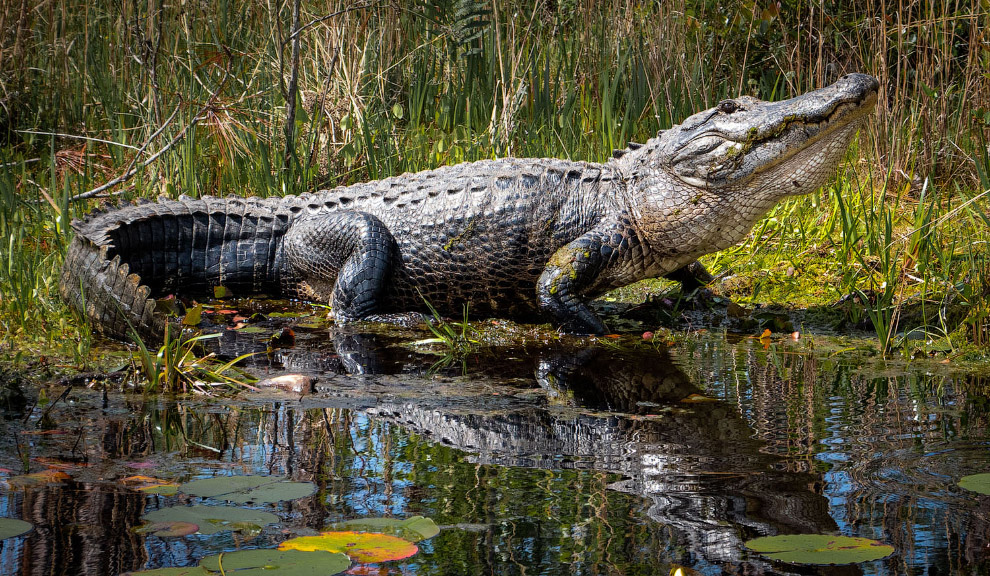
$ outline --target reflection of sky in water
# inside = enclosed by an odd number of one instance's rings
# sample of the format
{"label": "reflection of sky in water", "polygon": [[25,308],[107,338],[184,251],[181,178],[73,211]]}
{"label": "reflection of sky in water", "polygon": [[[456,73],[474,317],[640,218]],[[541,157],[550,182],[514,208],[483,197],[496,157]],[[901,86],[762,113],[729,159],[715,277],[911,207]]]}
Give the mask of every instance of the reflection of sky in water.
{"label": "reflection of sky in water", "polygon": [[[988,469],[986,412],[959,380],[919,374],[879,378],[860,377],[838,362],[808,365],[810,356],[792,353],[775,358],[752,341],[731,345],[709,339],[695,350],[687,347],[674,358],[707,395],[720,399],[739,425],[722,436],[707,436],[704,427],[719,428],[719,422],[698,422],[689,415],[702,409],[677,402],[649,410],[652,424],[608,416],[608,426],[592,431],[599,415],[537,420],[551,438],[569,437],[567,445],[580,454],[521,454],[546,466],[603,466],[593,455],[607,452],[605,444],[627,442],[609,463],[636,462],[637,497],[615,492],[616,475],[596,471],[550,470],[478,464],[482,458],[428,442],[427,437],[368,414],[337,409],[303,411],[289,403],[274,403],[258,409],[213,406],[201,425],[188,458],[175,454],[149,456],[168,460],[183,477],[253,474],[285,475],[321,481],[320,498],[274,507],[286,521],[253,540],[229,533],[173,539],[128,536],[151,557],[148,567],[188,565],[203,556],[240,547],[269,546],[284,538],[283,527],[321,528],[323,523],[357,517],[426,515],[443,524],[475,525],[473,529],[448,529],[423,545],[421,555],[401,565],[403,574],[474,574],[479,561],[488,573],[589,574],[634,566],[642,573],[664,573],[672,559],[716,575],[720,567],[676,539],[677,528],[648,520],[645,510],[664,521],[699,510],[719,510],[736,499],[743,518],[723,511],[699,522],[717,522],[728,531],[702,534],[751,538],[768,524],[752,523],[746,503],[768,504],[748,490],[790,488],[787,473],[801,474],[796,495],[813,497],[796,505],[823,502],[840,533],[891,542],[898,549],[895,558],[863,565],[867,574],[964,572],[968,562],[982,561],[989,534],[983,500],[954,487],[959,476]],[[37,539],[19,538],[2,542],[0,575],[20,574],[26,546],[37,546]],[[31,489],[50,497],[53,506],[82,506],[86,496],[77,484],[71,491],[58,486]],[[730,439],[752,433],[757,441],[736,450],[692,442],[699,436]],[[24,492],[0,490],[0,504],[6,516],[23,517]],[[148,509],[185,500],[118,492],[117,497]],[[58,438],[31,438],[33,454],[65,452]],[[87,440],[99,447],[99,429]],[[760,476],[772,464],[781,473]],[[159,427],[154,446],[165,446]],[[146,417],[121,411],[121,419]],[[92,483],[97,489],[112,493],[106,484]],[[231,444],[216,452],[223,437]],[[231,429],[221,434],[215,428],[225,425]]]}

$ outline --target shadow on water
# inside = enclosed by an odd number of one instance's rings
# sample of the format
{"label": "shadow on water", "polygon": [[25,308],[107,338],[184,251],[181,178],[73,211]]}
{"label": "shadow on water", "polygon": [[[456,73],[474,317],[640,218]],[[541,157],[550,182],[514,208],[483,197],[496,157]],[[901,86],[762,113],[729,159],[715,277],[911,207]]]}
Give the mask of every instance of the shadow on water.
{"label": "shadow on water", "polygon": [[[331,522],[356,517],[421,514],[433,518],[444,530],[411,559],[381,566],[380,574],[666,574],[679,565],[708,574],[939,574],[987,571],[988,500],[955,487],[957,476],[990,468],[987,446],[988,401],[978,380],[910,371],[869,375],[796,345],[765,348],[750,339],[731,344],[722,336],[698,337],[669,350],[641,344],[611,346],[586,342],[484,350],[438,372],[435,357],[415,352],[392,333],[299,331],[295,346],[253,359],[255,372],[311,374],[319,379],[314,391],[301,395],[272,390],[232,400],[158,400],[79,387],[49,410],[49,429],[39,429],[41,406],[10,405],[2,422],[0,467],[17,472],[61,465],[72,479],[0,492],[4,514],[34,522],[34,533],[2,542],[0,574],[111,574],[143,568],[190,565],[206,555],[235,548],[270,547],[293,535],[312,533]],[[229,534],[166,539],[134,533],[145,511],[201,500],[186,496],[150,496],[124,488],[119,480],[138,473],[181,481],[212,475],[269,474],[316,482],[316,495],[273,507],[284,521],[254,537]],[[743,541],[761,535],[823,532],[872,537],[894,544],[898,552],[886,560],[845,567],[802,567],[772,563],[745,551]],[[227,355],[265,349],[263,336],[227,336],[222,345]]]}

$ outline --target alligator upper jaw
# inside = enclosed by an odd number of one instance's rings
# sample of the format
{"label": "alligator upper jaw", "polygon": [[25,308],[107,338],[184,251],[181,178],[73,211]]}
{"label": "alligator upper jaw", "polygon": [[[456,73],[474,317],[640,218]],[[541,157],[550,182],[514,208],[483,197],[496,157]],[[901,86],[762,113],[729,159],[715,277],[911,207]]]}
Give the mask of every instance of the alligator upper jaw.
{"label": "alligator upper jaw", "polygon": [[873,77],[854,73],[829,86],[786,101],[766,102],[747,96],[724,102],[717,107],[687,119],[681,127],[674,129],[668,144],[670,172],[688,185],[704,188],[736,186],[763,172],[779,167],[786,169],[790,159],[810,148],[827,149],[826,155],[831,159],[841,153],[836,146],[841,139],[846,144],[864,118],[876,106],[878,83]]}
{"label": "alligator upper jaw", "polygon": [[800,152],[847,129],[855,130],[866,116],[872,112],[877,102],[877,93],[873,92],[861,100],[837,103],[829,115],[818,118],[810,117],[806,119],[796,118],[783,120],[781,125],[771,132],[750,142],[736,142],[740,147],[747,147],[759,153],[764,148],[779,149],[769,154],[764,150],[756,156],[770,157],[767,162],[762,162],[753,168],[753,173],[757,174],[786,161]]}

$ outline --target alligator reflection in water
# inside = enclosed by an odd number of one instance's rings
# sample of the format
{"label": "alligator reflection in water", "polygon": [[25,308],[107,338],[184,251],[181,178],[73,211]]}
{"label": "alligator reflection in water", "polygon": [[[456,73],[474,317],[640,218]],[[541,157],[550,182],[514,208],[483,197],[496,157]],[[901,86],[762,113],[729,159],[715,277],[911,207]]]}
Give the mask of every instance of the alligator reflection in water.
{"label": "alligator reflection in water", "polygon": [[[586,468],[617,473],[625,477],[611,487],[652,499],[651,518],[676,530],[686,557],[673,560],[696,565],[743,565],[743,540],[758,535],[833,531],[836,527],[821,493],[821,477],[784,471],[776,457],[760,452],[764,444],[752,438],[755,433],[732,405],[702,397],[702,392],[673,362],[666,352],[649,347],[621,350],[598,345],[575,350],[545,349],[535,356],[522,356],[514,361],[482,362],[478,369],[492,373],[492,380],[532,375],[546,394],[507,394],[498,403],[482,406],[447,400],[379,398],[366,412],[394,422],[441,443],[475,454],[477,463],[545,468]],[[408,353],[391,354],[374,346],[374,337],[342,333],[335,340],[339,360],[352,372],[416,370]],[[749,569],[764,572],[768,566],[757,561]],[[305,364],[298,356],[282,359],[290,364]]]}

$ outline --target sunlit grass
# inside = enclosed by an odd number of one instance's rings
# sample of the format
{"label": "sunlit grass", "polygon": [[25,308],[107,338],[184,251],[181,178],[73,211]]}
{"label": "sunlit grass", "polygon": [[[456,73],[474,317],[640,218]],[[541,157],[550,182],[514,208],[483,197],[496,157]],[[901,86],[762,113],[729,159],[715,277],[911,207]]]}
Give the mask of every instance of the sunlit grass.
{"label": "sunlit grass", "polygon": [[[826,305],[849,294],[859,294],[885,351],[904,333],[900,309],[915,302],[934,303],[920,330],[985,347],[990,339],[987,317],[990,163],[986,137],[990,120],[987,80],[979,74],[990,62],[970,35],[990,26],[990,16],[978,0],[917,3],[896,22],[875,16],[890,12],[884,0],[871,0],[824,19],[799,4],[791,10],[734,8],[702,0],[655,3],[630,9],[625,3],[502,3],[450,0],[414,5],[380,3],[304,2],[294,154],[285,162],[284,112],[290,50],[287,6],[227,1],[190,10],[178,5],[75,3],[59,0],[37,6],[23,30],[12,30],[20,48],[3,52],[0,174],[0,345],[49,347],[83,362],[89,351],[90,333],[56,297],[61,254],[69,235],[68,222],[98,203],[190,194],[280,195],[498,156],[548,156],[601,161],[630,141],[640,141],[725,97],[744,92],[767,98],[784,98],[829,83],[844,72],[867,71],[881,79],[881,105],[831,186],[819,194],[782,203],[757,225],[747,243],[706,259],[716,270],[746,278],[729,294],[744,301]],[[82,202],[71,198],[132,171],[126,180]],[[943,311],[966,311],[962,321]]]}

